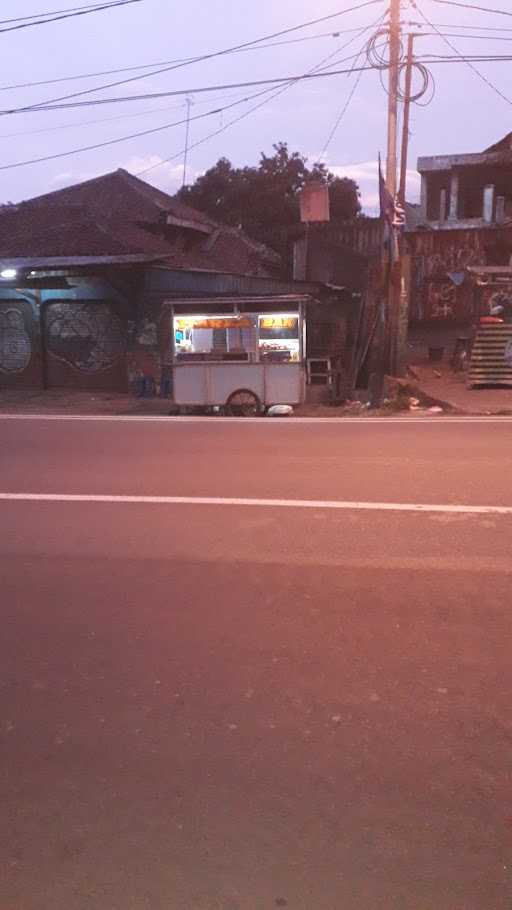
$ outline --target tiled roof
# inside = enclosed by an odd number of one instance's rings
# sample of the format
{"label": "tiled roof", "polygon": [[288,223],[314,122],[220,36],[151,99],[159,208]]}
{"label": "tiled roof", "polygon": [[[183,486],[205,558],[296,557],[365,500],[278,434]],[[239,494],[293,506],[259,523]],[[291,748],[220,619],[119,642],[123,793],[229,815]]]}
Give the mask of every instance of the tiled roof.
{"label": "tiled roof", "polygon": [[250,274],[275,275],[281,261],[275,252],[249,238],[240,231],[219,223],[123,170],[123,168],[103,176],[37,197],[17,205],[0,208],[0,257],[73,256],[145,254],[162,258],[168,264],[178,268],[201,268]]}
{"label": "tiled roof", "polygon": [[512,151],[512,132],[508,132],[506,136],[493,145],[486,149],[485,148],[485,153],[490,153],[504,151]]}

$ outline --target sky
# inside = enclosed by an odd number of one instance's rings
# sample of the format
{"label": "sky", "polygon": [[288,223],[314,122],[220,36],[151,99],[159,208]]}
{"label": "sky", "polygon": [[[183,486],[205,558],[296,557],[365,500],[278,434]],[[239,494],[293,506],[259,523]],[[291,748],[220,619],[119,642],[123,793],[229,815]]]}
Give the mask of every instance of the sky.
{"label": "sky", "polygon": [[[185,0],[141,0],[128,6],[0,34],[1,59],[0,188],[0,203],[15,202],[123,167],[136,174],[158,164],[142,178],[173,194],[183,182],[184,123],[98,149],[15,168],[1,169],[24,160],[59,154],[186,119],[185,96],[48,111],[4,113],[18,107],[31,105],[152,71],[148,69],[32,87],[12,86],[203,55],[244,43],[359,4],[363,0],[258,0]],[[201,94],[197,88],[303,74],[322,64],[338,68],[350,67],[354,61],[338,62],[360,51],[386,11],[387,3],[383,1],[350,12],[275,40],[306,39],[222,56],[83,96],[80,101],[146,93],[186,90],[191,103],[190,146],[216,131],[224,130],[189,151],[187,181],[191,182],[224,155],[236,166],[257,164],[261,152],[271,155],[273,142],[286,141],[291,149],[306,154],[311,164],[320,157],[341,112],[345,112],[322,158],[335,174],[354,178],[359,183],[364,209],[373,213],[378,202],[377,155],[385,154],[387,99],[379,71],[347,74],[302,81],[273,98],[270,94],[194,120],[267,87],[222,89]],[[512,83],[509,77],[512,60],[474,64],[495,89],[462,62],[454,64],[434,63],[429,67],[435,79],[435,94],[428,106],[413,105],[408,178],[408,199],[418,200],[417,156],[481,151],[512,130]],[[496,28],[483,40],[465,37],[448,38],[460,53],[505,55],[512,51],[512,17],[483,13],[431,0],[416,0],[426,19],[456,35],[469,34],[462,26]],[[9,0],[1,5],[4,19],[75,7],[100,0]],[[454,54],[438,35],[423,35],[415,40],[418,55]],[[403,22],[422,21],[408,0],[403,0]],[[510,12],[509,0],[481,0],[482,5]],[[230,127],[228,122],[264,100],[260,108]]]}

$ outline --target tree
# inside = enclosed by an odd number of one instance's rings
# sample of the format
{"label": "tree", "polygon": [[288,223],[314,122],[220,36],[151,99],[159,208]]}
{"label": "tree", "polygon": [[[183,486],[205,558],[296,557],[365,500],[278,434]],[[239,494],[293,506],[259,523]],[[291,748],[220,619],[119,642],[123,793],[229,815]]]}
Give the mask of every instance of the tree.
{"label": "tree", "polygon": [[290,152],[287,143],[281,142],[273,146],[274,154],[269,156],[262,153],[257,167],[234,168],[229,160],[223,157],[193,184],[185,187],[178,194],[179,199],[225,223],[241,227],[250,236],[269,245],[282,254],[286,252],[289,237],[294,227],[300,223],[299,193],[309,181],[319,181],[329,186],[332,221],[357,217],[361,211],[358,186],[352,179],[336,177],[323,163],[315,163],[310,169],[307,164],[307,158],[298,152]]}

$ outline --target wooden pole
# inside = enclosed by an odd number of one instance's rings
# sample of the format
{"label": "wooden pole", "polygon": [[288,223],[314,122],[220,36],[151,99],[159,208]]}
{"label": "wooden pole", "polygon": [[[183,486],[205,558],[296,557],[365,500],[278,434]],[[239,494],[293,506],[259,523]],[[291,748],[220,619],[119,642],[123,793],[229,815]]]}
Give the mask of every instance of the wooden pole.
{"label": "wooden pole", "polygon": [[412,73],[414,54],[414,41],[415,35],[411,32],[408,37],[406,72],[405,84],[404,107],[401,158],[401,165],[399,191],[399,201],[405,206],[406,198],[407,166],[408,162],[409,137],[410,115],[412,84]]}
{"label": "wooden pole", "polygon": [[[390,10],[389,39],[390,52],[389,65],[388,109],[388,129],[386,183],[390,194],[394,201],[397,193],[397,176],[398,100],[400,57],[400,43],[401,31],[400,22],[401,0],[391,0]],[[388,373],[394,375],[397,370],[397,339],[399,323],[401,284],[401,265],[400,257],[396,263],[390,263],[389,274],[388,299],[386,327],[385,366]]]}
{"label": "wooden pole", "polygon": [[398,94],[400,51],[400,16],[401,0],[391,0],[389,33],[390,39],[389,81],[388,96],[388,127],[386,184],[390,193],[395,198],[397,186],[397,132],[398,110]]}

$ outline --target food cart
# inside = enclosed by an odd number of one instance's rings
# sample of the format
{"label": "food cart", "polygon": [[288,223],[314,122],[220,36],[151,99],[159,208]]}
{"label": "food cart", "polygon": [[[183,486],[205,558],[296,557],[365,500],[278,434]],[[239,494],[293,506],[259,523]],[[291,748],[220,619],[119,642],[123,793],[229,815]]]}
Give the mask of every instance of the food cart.
{"label": "food cart", "polygon": [[219,407],[232,416],[255,416],[269,406],[276,404],[295,405],[305,400],[305,316],[306,298],[286,297],[267,298],[174,301],[171,308],[173,397],[177,406]]}

